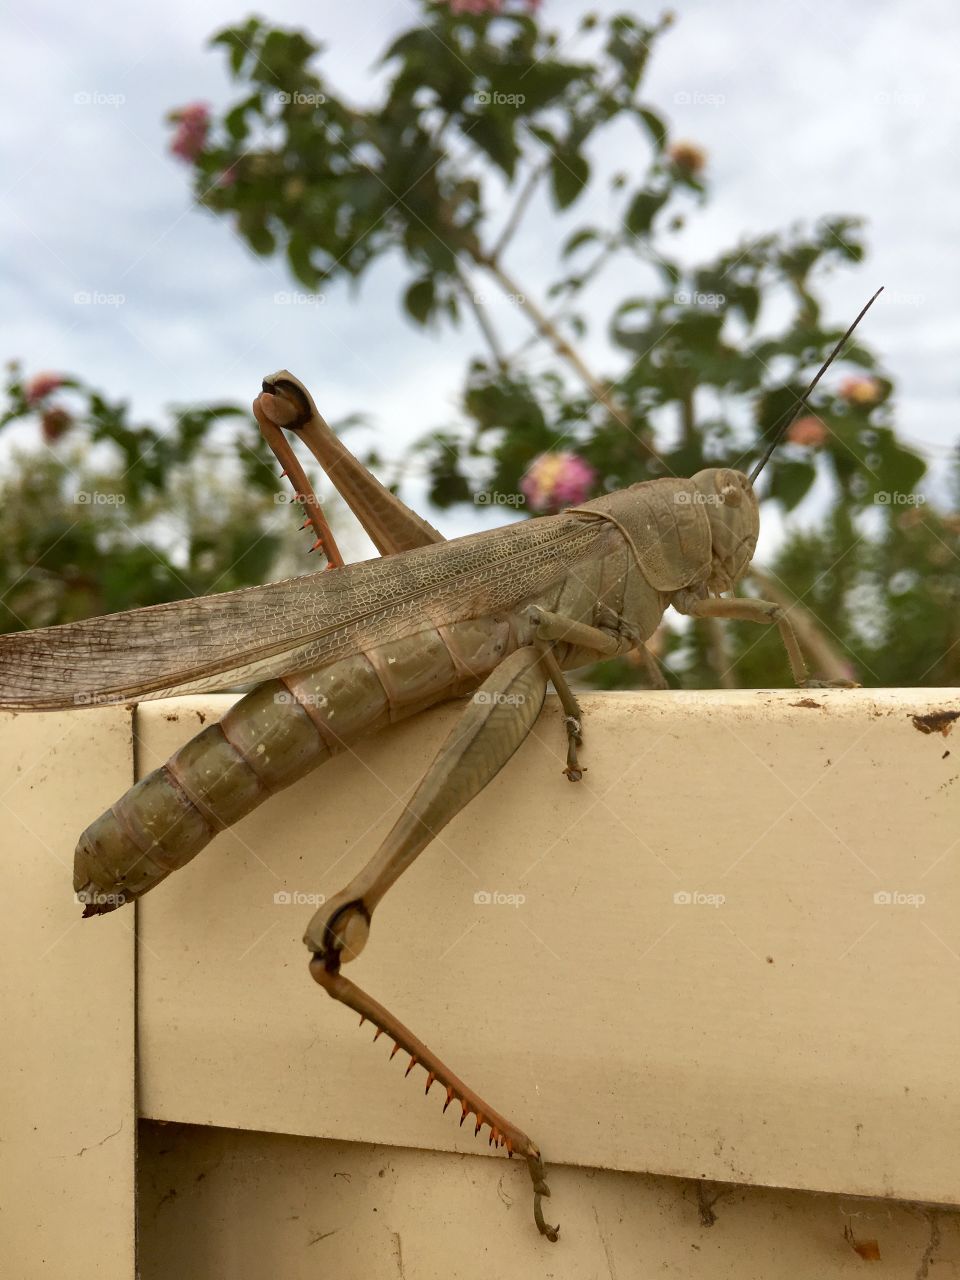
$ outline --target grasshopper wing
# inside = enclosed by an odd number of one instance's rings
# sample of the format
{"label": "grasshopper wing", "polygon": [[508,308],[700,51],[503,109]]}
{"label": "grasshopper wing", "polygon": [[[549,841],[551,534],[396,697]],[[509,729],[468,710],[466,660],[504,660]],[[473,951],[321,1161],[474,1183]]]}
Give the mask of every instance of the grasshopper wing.
{"label": "grasshopper wing", "polygon": [[604,536],[596,525],[563,513],[423,547],[405,553],[255,587],[142,608],[54,627],[0,635],[0,708],[14,710],[60,709],[223,689],[324,665],[364,646],[418,632],[432,626],[510,609],[564,574]]}

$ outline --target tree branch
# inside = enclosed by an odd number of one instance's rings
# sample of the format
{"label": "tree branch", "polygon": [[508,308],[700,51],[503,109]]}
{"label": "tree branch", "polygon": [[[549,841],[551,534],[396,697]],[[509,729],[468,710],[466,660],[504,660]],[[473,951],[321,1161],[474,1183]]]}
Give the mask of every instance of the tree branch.
{"label": "tree branch", "polygon": [[463,294],[473,312],[479,328],[488,344],[495,362],[500,372],[506,372],[509,366],[507,358],[500,344],[485,307],[480,301],[469,280],[458,265],[457,273]]}
{"label": "tree branch", "polygon": [[[570,291],[567,301],[547,317],[551,324],[556,326],[570,314],[572,307],[572,300],[579,295],[599,272],[620,246],[613,242],[609,242],[580,276],[578,286]],[[543,337],[538,332],[523,341],[508,357],[512,362]]]}
{"label": "tree branch", "polygon": [[480,254],[475,257],[478,265],[485,267],[520,308],[525,311],[543,337],[550,343],[557,355],[573,369],[586,385],[592,394],[623,427],[631,432],[652,460],[663,463],[655,450],[648,442],[632,431],[628,412],[624,405],[615,398],[610,387],[600,382],[586,365],[580,355],[539,307],[522,291],[517,283],[505,270],[495,258]]}
{"label": "tree branch", "polygon": [[545,163],[533,168],[529,174],[526,182],[520,192],[513,209],[505,224],[503,229],[490,254],[491,258],[495,260],[500,260],[507,245],[513,236],[542,176],[546,172],[547,166]]}
{"label": "tree branch", "polygon": [[691,446],[697,442],[697,434],[694,411],[694,399],[692,390],[682,395],[679,402],[682,437],[684,445]]}

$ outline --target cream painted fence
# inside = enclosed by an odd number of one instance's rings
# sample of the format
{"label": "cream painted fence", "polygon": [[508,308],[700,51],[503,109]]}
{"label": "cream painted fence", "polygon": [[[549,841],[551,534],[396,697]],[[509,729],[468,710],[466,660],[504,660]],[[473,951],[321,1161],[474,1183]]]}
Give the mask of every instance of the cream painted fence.
{"label": "cream painted fence", "polygon": [[[376,847],[458,712],[442,708],[370,740],[273,799],[146,898],[133,910],[81,923],[69,886],[74,838],[133,778],[131,713],[121,708],[0,719],[4,861],[11,893],[4,926],[0,1271],[5,1276],[133,1277],[137,1181],[143,1280],[257,1280],[274,1276],[419,1277],[841,1276],[864,1266],[876,1243],[888,1275],[960,1276],[960,1064],[960,729],[951,732],[956,690],[606,694],[585,697],[584,782],[571,786],[560,774],[564,744],[557,707],[550,699],[533,735],[482,796],[428,849],[377,910],[369,946],[350,973],[542,1145],[554,1194],[546,1215],[563,1229],[555,1247],[536,1236],[525,1167],[493,1155],[411,1074],[310,980],[300,935],[318,897],[335,894]],[[208,696],[144,705],[136,712],[139,768],[145,773],[230,702]]]}

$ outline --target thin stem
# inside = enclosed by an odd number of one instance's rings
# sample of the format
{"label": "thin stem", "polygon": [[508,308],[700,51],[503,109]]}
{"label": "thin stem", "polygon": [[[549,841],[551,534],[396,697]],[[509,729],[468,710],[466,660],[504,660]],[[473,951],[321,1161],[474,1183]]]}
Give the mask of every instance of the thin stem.
{"label": "thin stem", "polygon": [[[486,268],[522,310],[526,312],[540,333],[552,346],[557,355],[567,363],[581,378],[595,398],[625,429],[631,429],[627,410],[613,395],[610,387],[601,383],[586,365],[582,358],[540,308],[522,291],[517,283],[495,259],[480,255],[477,259],[478,264]],[[647,441],[638,436],[638,441],[651,459],[660,462],[659,456]]]}
{"label": "thin stem", "polygon": [[[556,326],[571,313],[571,299],[579,295],[596,276],[620,246],[616,242],[610,241],[583,272],[576,287],[569,292],[568,301],[548,316],[549,322]],[[538,332],[527,338],[508,358],[512,362],[542,338]]]}
{"label": "thin stem", "polygon": [[459,266],[457,273],[463,295],[473,312],[479,328],[488,344],[495,362],[500,372],[506,372],[509,366],[507,358],[502,348],[485,307],[480,301],[469,280]]}
{"label": "thin stem", "polygon": [[501,258],[506,247],[516,231],[528,204],[534,193],[541,178],[546,171],[548,165],[544,163],[531,170],[502,231],[490,254],[491,258],[497,261]]}
{"label": "thin stem", "polygon": [[697,435],[694,408],[693,390],[689,390],[680,397],[679,404],[683,444],[689,447],[695,445],[697,441]]}

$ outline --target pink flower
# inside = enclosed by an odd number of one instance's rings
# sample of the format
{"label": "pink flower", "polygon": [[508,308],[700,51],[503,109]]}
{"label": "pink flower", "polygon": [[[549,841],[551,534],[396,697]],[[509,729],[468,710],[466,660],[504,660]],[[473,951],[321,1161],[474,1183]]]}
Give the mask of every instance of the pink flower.
{"label": "pink flower", "polygon": [[447,0],[450,9],[455,15],[466,14],[481,15],[488,12],[497,13],[501,11],[502,5],[502,0]]}
{"label": "pink flower", "polygon": [[541,512],[559,510],[564,507],[578,505],[587,497],[596,479],[596,472],[581,456],[567,452],[544,453],[534,460],[520,481],[520,488],[533,510]]}
{"label": "pink flower", "polygon": [[869,376],[849,376],[842,381],[839,388],[839,395],[849,403],[857,406],[868,407],[878,403],[882,395],[882,387],[877,379]]}
{"label": "pink flower", "polygon": [[794,421],[790,426],[786,434],[786,439],[793,443],[816,448],[822,445],[827,437],[828,429],[821,420],[813,416],[805,416]]}
{"label": "pink flower", "polygon": [[27,383],[25,387],[25,399],[29,405],[34,405],[41,401],[49,394],[63,385],[64,379],[60,374],[49,372],[42,372],[33,376]]}
{"label": "pink flower", "polygon": [[170,113],[169,119],[178,125],[170,146],[171,153],[192,164],[203,150],[209,128],[210,118],[209,107],[203,103],[195,103]]}

